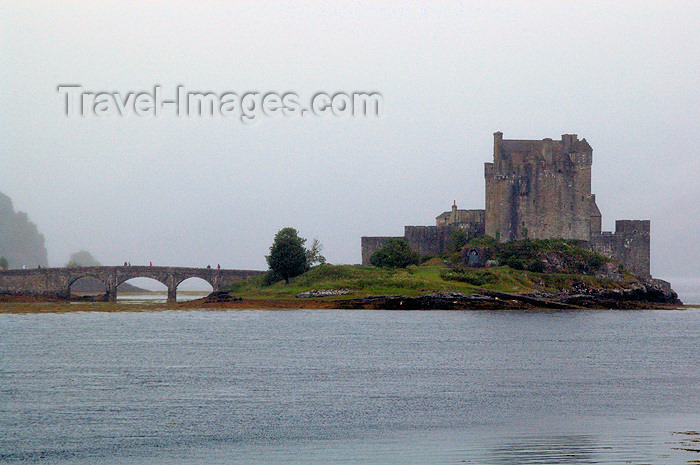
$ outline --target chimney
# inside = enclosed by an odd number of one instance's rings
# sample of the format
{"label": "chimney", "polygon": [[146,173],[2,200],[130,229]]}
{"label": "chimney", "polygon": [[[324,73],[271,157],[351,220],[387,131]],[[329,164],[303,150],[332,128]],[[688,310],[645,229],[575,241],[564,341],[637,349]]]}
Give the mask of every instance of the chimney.
{"label": "chimney", "polygon": [[573,147],[576,142],[578,142],[577,134],[565,134],[563,135],[562,136],[562,141],[564,149],[564,153],[569,153],[573,151]]}
{"label": "chimney", "polygon": [[542,155],[548,165],[552,163],[552,150],[553,142],[551,138],[545,138],[543,141],[543,151]]}
{"label": "chimney", "polygon": [[500,155],[502,152],[503,133],[499,131],[498,131],[494,133],[494,161],[500,159]]}

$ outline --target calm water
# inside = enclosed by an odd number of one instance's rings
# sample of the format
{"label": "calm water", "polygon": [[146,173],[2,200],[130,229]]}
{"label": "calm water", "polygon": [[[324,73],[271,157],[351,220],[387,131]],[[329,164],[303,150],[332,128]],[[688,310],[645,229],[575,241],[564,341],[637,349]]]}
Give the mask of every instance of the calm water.
{"label": "calm water", "polygon": [[436,464],[681,464],[700,459],[700,436],[680,433],[700,430],[700,310],[678,311],[460,312],[306,311],[155,312],[0,315],[0,463],[92,464],[285,464],[299,463]]}
{"label": "calm water", "polygon": [[668,281],[670,281],[674,290],[678,293],[679,297],[684,304],[689,305],[700,305],[700,278],[673,278]]}

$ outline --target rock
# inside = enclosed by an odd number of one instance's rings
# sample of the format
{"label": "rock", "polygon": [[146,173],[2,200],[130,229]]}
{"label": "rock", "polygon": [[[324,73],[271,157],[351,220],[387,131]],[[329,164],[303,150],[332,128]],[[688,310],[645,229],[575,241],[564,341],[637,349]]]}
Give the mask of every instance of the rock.
{"label": "rock", "polygon": [[505,300],[477,294],[467,295],[454,292],[443,292],[419,297],[409,297],[400,295],[388,296],[373,296],[364,298],[343,300],[335,302],[338,309],[368,309],[391,310],[480,310],[533,308],[529,304],[514,300]]}
{"label": "rock", "polygon": [[208,303],[217,302],[230,302],[239,301],[243,298],[233,296],[227,291],[214,291],[203,300]]}
{"label": "rock", "polygon": [[561,292],[557,297],[560,301],[570,304],[591,308],[658,308],[660,304],[664,306],[678,306],[682,304],[668,282],[657,279],[651,279],[647,281],[640,281],[627,284],[626,287],[610,289],[589,289],[575,285],[570,291]]}
{"label": "rock", "polygon": [[319,289],[317,290],[313,290],[301,293],[294,296],[297,298],[318,298],[323,297],[340,296],[355,292],[349,289]]}

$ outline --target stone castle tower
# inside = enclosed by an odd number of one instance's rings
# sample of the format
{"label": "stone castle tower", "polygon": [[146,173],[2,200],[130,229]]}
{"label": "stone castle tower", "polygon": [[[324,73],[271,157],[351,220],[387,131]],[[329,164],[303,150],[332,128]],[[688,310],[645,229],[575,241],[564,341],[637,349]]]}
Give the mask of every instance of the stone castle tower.
{"label": "stone castle tower", "polygon": [[559,142],[551,139],[537,140],[504,140],[502,132],[495,132],[494,137],[494,162],[485,163],[485,198],[486,202],[485,231],[488,236],[499,237],[502,242],[529,238],[536,239],[559,238],[589,241],[592,234],[601,233],[601,215],[595,203],[595,196],[591,194],[591,179],[592,149],[585,139],[579,141],[576,134],[563,135]]}

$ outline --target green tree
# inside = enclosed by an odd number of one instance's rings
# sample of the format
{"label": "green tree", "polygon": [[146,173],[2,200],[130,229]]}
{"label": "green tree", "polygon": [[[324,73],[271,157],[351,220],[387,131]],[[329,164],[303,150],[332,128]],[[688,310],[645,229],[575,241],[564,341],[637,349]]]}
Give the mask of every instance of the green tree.
{"label": "green tree", "polygon": [[9,266],[8,260],[3,256],[1,257],[0,258],[0,270],[6,270]]}
{"label": "green tree", "polygon": [[83,250],[72,254],[71,255],[69,261],[66,265],[66,267],[71,268],[82,267],[101,266],[100,262],[99,262],[92,256],[90,252]]}
{"label": "green tree", "polygon": [[453,253],[457,253],[461,251],[464,246],[468,244],[468,239],[467,235],[463,229],[459,228],[455,228],[450,231],[448,246],[448,250]]}
{"label": "green tree", "polygon": [[411,249],[407,241],[401,238],[393,238],[387,240],[384,246],[375,252],[370,258],[370,262],[373,266],[388,268],[404,268],[412,264],[418,264],[420,260],[419,255]]}
{"label": "green tree", "polygon": [[323,247],[322,243],[315,237],[312,242],[312,246],[306,251],[307,268],[311,268],[316,264],[323,264],[326,262],[326,258],[321,254]]}
{"label": "green tree", "polygon": [[283,279],[288,284],[290,279],[303,273],[308,270],[309,266],[307,260],[307,251],[304,247],[305,239],[299,237],[297,230],[291,227],[287,227],[280,230],[275,236],[273,243],[270,248],[270,253],[266,258],[270,270]]}

